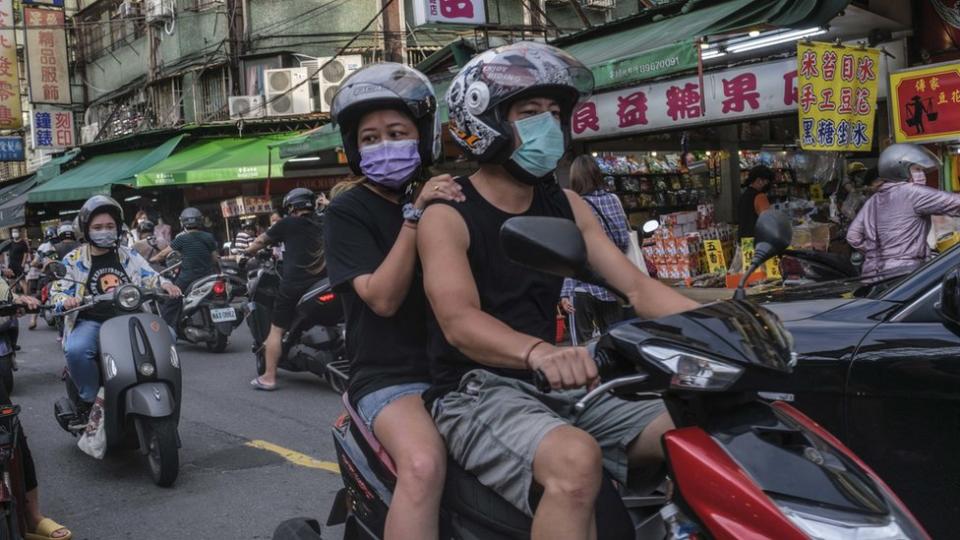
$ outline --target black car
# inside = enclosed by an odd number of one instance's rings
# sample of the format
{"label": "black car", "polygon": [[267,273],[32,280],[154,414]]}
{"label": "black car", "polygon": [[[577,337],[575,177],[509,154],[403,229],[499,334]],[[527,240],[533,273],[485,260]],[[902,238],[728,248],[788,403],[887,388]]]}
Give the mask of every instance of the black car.
{"label": "black car", "polygon": [[790,388],[777,390],[842,440],[886,481],[923,523],[933,538],[956,538],[955,516],[960,515],[960,324],[960,299],[956,284],[960,271],[960,249],[952,249],[908,275],[871,284],[850,280],[774,293],[758,297],[780,316],[795,338],[799,361]]}

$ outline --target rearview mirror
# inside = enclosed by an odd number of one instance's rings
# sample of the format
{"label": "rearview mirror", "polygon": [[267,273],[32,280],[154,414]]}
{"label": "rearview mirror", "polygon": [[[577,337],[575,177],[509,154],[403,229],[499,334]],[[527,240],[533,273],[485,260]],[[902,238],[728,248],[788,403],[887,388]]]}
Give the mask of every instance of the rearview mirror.
{"label": "rearview mirror", "polygon": [[583,274],[587,265],[587,249],[579,229],[574,221],[560,218],[525,216],[511,218],[504,223],[500,231],[500,242],[508,258],[517,263],[546,273],[563,277],[573,277]]}
{"label": "rearview mirror", "polygon": [[66,268],[61,262],[55,261],[48,263],[44,271],[48,275],[56,278],[61,279],[65,277],[67,273]]}
{"label": "rearview mirror", "polygon": [[782,212],[775,210],[768,210],[760,215],[755,227],[755,250],[752,264],[759,265],[771,258],[782,254],[789,246],[792,240],[792,227],[790,218]]}

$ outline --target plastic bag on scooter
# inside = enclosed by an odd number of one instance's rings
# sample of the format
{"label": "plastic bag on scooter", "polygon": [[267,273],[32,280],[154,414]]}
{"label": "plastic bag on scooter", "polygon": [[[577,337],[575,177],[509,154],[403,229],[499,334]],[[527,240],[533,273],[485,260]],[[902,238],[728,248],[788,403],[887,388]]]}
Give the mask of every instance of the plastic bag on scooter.
{"label": "plastic bag on scooter", "polygon": [[103,423],[104,393],[104,388],[101,387],[91,408],[89,415],[89,420],[77,444],[80,449],[85,453],[97,459],[103,459],[105,455],[107,443],[104,422]]}

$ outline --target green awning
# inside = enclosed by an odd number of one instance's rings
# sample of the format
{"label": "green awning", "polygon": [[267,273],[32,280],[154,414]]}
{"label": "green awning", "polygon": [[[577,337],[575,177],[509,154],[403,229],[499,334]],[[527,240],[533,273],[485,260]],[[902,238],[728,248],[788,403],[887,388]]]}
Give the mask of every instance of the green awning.
{"label": "green awning", "polygon": [[[342,141],[338,128],[331,123],[301,136],[293,138],[278,145],[280,158],[284,159],[307,155],[315,154],[325,150],[330,150],[342,146]],[[441,123],[445,124],[449,118],[445,95],[453,79],[434,82],[434,90],[438,100],[438,113]]]}
{"label": "green awning", "polygon": [[78,156],[80,152],[80,148],[73,148],[62,155],[54,158],[40,166],[35,173],[35,177],[38,183],[42,183],[60,175],[63,165],[67,164]]}
{"label": "green awning", "polygon": [[0,228],[5,228],[19,226],[25,224],[25,208],[27,200],[27,194],[38,182],[36,174],[13,185],[4,186],[0,191]]}
{"label": "green awning", "polygon": [[201,140],[151,167],[136,174],[136,187],[145,187],[184,184],[192,184],[243,180],[257,180],[269,177],[283,177],[283,158],[277,158],[275,153],[268,168],[269,155],[274,146],[297,137],[296,133],[281,135],[253,136],[238,138],[224,138]]}
{"label": "green awning", "polygon": [[672,17],[656,20],[590,39],[589,35],[595,31],[584,32],[583,38],[575,36],[562,38],[556,43],[593,70],[597,79],[597,88],[629,84],[696,68],[696,54],[691,55],[693,40],[703,36],[716,35],[751,29],[766,25],[784,28],[806,28],[824,25],[849,4],[849,0],[730,0],[699,8],[691,1],[692,8]]}
{"label": "green awning", "polygon": [[109,195],[113,185],[134,185],[134,175],[155,165],[170,155],[184,136],[179,135],[168,140],[160,146],[152,149],[143,149],[96,156],[90,158],[82,164],[38,186],[28,193],[28,202],[33,203],[42,203],[81,200],[97,194]]}

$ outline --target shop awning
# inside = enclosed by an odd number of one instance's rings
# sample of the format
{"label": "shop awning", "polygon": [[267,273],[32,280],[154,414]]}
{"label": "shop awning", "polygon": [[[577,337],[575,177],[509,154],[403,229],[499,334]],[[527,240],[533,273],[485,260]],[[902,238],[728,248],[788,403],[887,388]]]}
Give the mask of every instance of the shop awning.
{"label": "shop awning", "polygon": [[184,136],[179,134],[156,148],[135,150],[91,157],[82,164],[38,186],[29,192],[28,199],[30,203],[43,203],[82,200],[97,194],[109,195],[113,185],[121,185],[134,186],[136,174],[153,166],[165,159],[173,152]]}
{"label": "shop awning", "polygon": [[0,191],[0,228],[14,227],[25,224],[25,209],[27,198],[27,194],[38,182],[36,174],[15,184],[3,187]]}
{"label": "shop awning", "polygon": [[695,40],[703,36],[723,34],[765,26],[785,28],[806,28],[824,25],[849,4],[849,0],[728,0],[700,8],[696,7],[674,16],[629,27],[612,33],[606,32],[593,38],[588,36],[603,32],[602,28],[558,40],[556,44],[564,48],[594,71],[598,88],[629,84],[695,68],[697,64]]}
{"label": "shop awning", "polygon": [[[331,123],[303,135],[284,142],[278,146],[281,159],[298,157],[336,148],[342,145],[339,129]],[[441,123],[445,124],[449,118],[445,97],[446,92],[452,80],[445,80],[438,82],[434,82],[434,90],[438,100],[438,113]]]}
{"label": "shop awning", "polygon": [[[151,167],[136,174],[136,187],[142,187],[264,179],[268,177],[283,177],[283,158],[277,158],[273,148],[283,142],[295,138],[298,134],[285,134],[281,135],[255,136],[239,138],[222,138],[199,141]],[[270,159],[270,152],[274,152],[273,159]]]}

